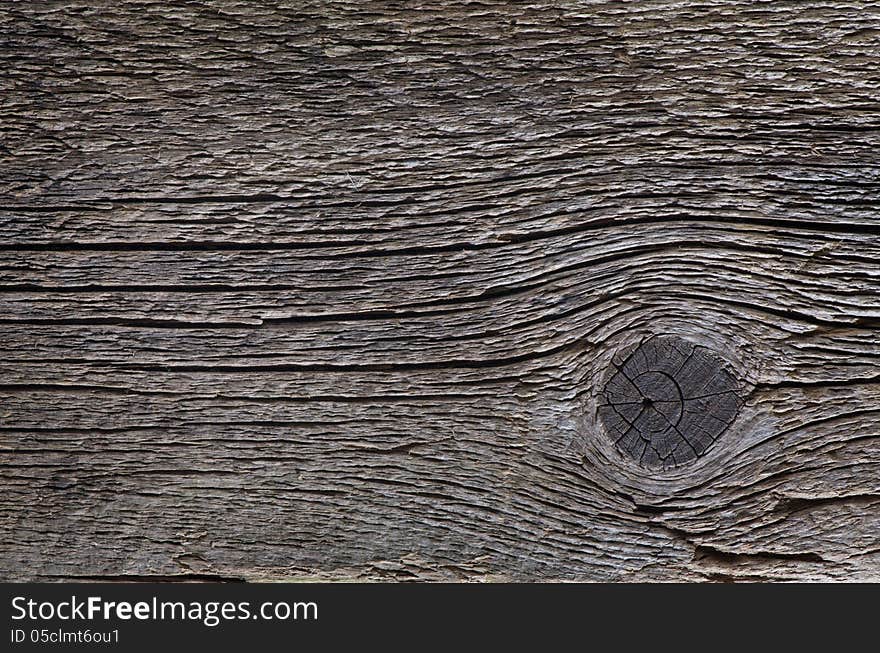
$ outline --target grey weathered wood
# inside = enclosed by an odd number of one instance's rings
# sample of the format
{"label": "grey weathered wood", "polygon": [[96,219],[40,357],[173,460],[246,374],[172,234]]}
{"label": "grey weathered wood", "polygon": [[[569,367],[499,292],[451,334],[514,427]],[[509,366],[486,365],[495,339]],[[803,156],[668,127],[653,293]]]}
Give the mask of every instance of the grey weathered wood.
{"label": "grey weathered wood", "polygon": [[[871,2],[581,2],[557,3],[203,2],[7,2],[0,13],[0,573],[2,579],[142,578],[549,580],[880,580],[880,30],[880,7]],[[609,438],[601,414],[606,384],[617,357],[658,335],[680,338],[724,362],[742,405],[710,447],[675,466],[639,464]]]}

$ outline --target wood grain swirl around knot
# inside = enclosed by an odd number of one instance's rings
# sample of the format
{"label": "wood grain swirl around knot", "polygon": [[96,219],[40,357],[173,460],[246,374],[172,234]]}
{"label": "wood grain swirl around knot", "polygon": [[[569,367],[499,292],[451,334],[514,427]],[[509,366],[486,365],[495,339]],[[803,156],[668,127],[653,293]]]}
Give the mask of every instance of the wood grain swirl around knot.
{"label": "wood grain swirl around knot", "polygon": [[650,469],[666,469],[692,461],[704,454],[732,424],[741,406],[737,382],[723,359],[708,349],[676,336],[662,335],[646,339],[622,360],[615,361],[601,394],[599,417],[607,433],[624,454]]}

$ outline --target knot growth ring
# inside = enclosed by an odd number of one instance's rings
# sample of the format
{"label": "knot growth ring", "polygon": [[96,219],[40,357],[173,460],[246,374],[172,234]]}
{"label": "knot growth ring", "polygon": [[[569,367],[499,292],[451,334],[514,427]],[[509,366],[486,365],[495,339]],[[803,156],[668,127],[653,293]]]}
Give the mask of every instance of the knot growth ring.
{"label": "knot growth ring", "polygon": [[692,461],[702,455],[733,422],[741,405],[737,382],[722,359],[706,348],[675,336],[653,336],[644,341],[623,360],[615,360],[600,398],[599,417],[604,428],[621,451],[641,464],[652,469],[665,469]]}

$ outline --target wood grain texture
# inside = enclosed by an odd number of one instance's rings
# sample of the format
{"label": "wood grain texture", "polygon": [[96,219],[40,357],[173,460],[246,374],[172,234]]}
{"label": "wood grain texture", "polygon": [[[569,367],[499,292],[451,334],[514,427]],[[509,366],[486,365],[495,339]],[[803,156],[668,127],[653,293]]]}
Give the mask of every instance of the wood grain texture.
{"label": "wood grain texture", "polygon": [[[880,580],[880,6],[872,2],[471,2],[77,0],[5,3],[0,18],[0,578],[6,580],[110,579],[731,580]],[[649,470],[621,452],[599,422],[602,393],[614,357],[659,333],[682,338],[725,359],[743,404],[721,438],[689,464]]]}

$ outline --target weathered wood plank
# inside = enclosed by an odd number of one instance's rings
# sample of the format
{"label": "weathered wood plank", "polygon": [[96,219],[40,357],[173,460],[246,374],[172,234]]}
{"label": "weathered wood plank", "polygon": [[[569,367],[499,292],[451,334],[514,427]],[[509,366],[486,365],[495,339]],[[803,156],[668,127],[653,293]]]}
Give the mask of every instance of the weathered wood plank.
{"label": "weathered wood plank", "polygon": [[[866,2],[549,3],[197,2],[11,2],[0,18],[0,319],[0,576],[7,580],[140,577],[589,580],[880,579],[880,121],[880,6]],[[681,338],[716,356],[736,384],[737,410],[710,445],[682,465],[645,464],[622,451],[601,413],[616,360],[656,334]],[[728,410],[700,399],[689,407],[699,428]]]}

